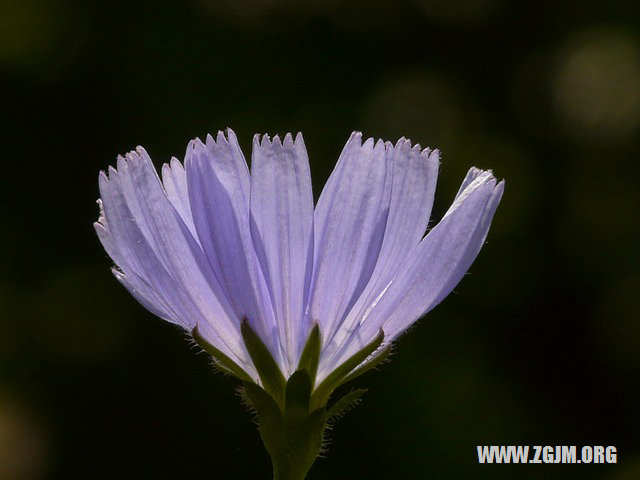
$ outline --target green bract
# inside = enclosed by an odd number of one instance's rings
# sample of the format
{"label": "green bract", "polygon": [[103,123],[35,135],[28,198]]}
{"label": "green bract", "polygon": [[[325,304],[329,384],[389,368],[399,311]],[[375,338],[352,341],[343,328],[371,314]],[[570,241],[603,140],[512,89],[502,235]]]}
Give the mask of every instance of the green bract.
{"label": "green bract", "polygon": [[353,390],[328,407],[329,399],[336,388],[379,364],[389,355],[390,347],[384,349],[363,366],[357,367],[381,346],[384,339],[384,333],[381,329],[376,338],[338,367],[316,386],[316,378],[322,342],[318,324],[314,326],[307,340],[296,371],[287,380],[266,346],[244,318],[241,325],[242,338],[260,379],[260,386],[238,365],[200,336],[196,327],[191,334],[200,347],[212,356],[214,366],[224,373],[234,376],[242,381],[242,396],[256,412],[261,437],[272,460],[274,471],[274,480],[303,480],[322,449],[325,433],[328,427],[359,402],[366,389]]}

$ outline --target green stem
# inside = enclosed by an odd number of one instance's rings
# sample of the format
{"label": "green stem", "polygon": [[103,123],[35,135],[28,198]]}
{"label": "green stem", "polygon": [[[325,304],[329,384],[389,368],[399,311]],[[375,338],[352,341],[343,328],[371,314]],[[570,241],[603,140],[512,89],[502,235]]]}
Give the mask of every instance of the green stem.
{"label": "green stem", "polygon": [[288,472],[280,472],[274,468],[274,480],[305,480],[306,476],[306,472],[300,475],[293,475]]}

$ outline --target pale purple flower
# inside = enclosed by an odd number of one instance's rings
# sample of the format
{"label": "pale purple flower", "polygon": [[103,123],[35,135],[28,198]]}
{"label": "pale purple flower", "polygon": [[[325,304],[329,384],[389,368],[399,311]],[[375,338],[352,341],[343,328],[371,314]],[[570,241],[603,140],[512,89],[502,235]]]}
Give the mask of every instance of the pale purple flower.
{"label": "pale purple flower", "polygon": [[504,182],[497,183],[490,170],[470,169],[451,207],[426,236],[438,173],[439,153],[401,139],[396,144],[368,139],[363,144],[360,132],[351,135],[314,209],[308,158],[302,135],[269,138],[254,136],[250,173],[234,133],[229,129],[227,135],[207,136],[205,144],[197,139],[188,144],[184,164],[175,158],[163,166],[160,180],[146,151],[140,147],[117,160],[117,168],[99,174],[101,214],[95,227],[104,247],[117,266],[113,274],[151,313],[191,331],[196,327],[201,336],[235,362],[259,383],[258,374],[245,347],[239,326],[244,316],[269,349],[286,378],[294,372],[313,323],[317,322],[323,339],[317,383],[384,330],[384,344],[389,344],[448,295],[465,274],[484,243],[492,219],[503,192]]}

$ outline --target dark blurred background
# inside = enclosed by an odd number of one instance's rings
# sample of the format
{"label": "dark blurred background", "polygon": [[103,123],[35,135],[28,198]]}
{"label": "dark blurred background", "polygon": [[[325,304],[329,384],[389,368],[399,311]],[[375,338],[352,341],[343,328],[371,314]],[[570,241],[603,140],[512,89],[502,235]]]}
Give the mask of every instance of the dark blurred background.
{"label": "dark blurred background", "polygon": [[[489,168],[507,181],[507,190],[482,254],[454,293],[399,342],[393,361],[355,383],[371,388],[363,403],[333,429],[327,458],[318,460],[309,479],[477,478],[640,479],[640,297],[639,226],[640,22],[635,1],[423,0],[391,1],[197,0],[178,2],[85,2],[69,0],[0,0],[1,269],[0,286],[0,480],[270,478],[270,464],[255,428],[234,391],[234,380],[210,372],[207,358],[188,346],[183,333],[147,313],[110,275],[109,261],[90,226],[97,216],[97,174],[120,154],[142,143],[159,165],[174,155],[182,157],[188,139],[231,126],[247,152],[254,132],[304,131],[317,196],[351,130],[395,141],[401,135],[443,151],[434,220],[442,216],[469,166]],[[476,445],[616,445],[619,465],[477,465]]]}

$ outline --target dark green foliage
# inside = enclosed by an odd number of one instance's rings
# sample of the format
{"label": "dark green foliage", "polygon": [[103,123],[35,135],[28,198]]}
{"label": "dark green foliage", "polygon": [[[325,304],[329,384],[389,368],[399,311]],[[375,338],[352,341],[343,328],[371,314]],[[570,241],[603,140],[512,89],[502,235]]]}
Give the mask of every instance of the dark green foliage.
{"label": "dark green foliage", "polygon": [[209,343],[199,334],[197,326],[192,330],[192,336],[194,340],[199,346],[213,357],[215,367],[222,372],[226,374],[229,374],[243,381],[254,382],[245,371],[226,355],[218,349]]}
{"label": "dark green foliage", "polygon": [[281,371],[268,348],[252,328],[245,317],[241,324],[241,331],[245,345],[253,362],[262,383],[266,391],[271,394],[281,408],[284,404],[286,381]]}
{"label": "dark green foliage", "polygon": [[334,403],[327,413],[327,422],[334,422],[360,403],[362,395],[366,394],[367,389],[358,389],[352,391],[344,396]]}
{"label": "dark green foliage", "polygon": [[315,384],[315,379],[319,362],[320,350],[322,341],[319,327],[317,322],[312,329],[306,343],[299,362],[298,369],[306,369],[309,373],[312,385]]}
{"label": "dark green foliage", "polygon": [[257,414],[260,434],[265,446],[271,457],[274,469],[274,479],[283,480],[302,480],[320,452],[322,446],[327,414],[324,406],[309,413],[309,403],[311,392],[311,384],[308,372],[304,370],[298,370],[289,379],[286,386],[286,399],[284,413],[270,394],[256,384],[245,382],[244,387],[246,397]]}
{"label": "dark green foliage", "polygon": [[389,346],[376,355],[367,363],[359,367],[354,370],[343,379],[340,383],[340,385],[347,383],[381,364],[386,360],[387,360],[392,350],[392,345]]}
{"label": "dark green foliage", "polygon": [[291,437],[290,450],[290,479],[304,479],[308,471],[320,453],[322,448],[327,415],[325,407],[317,409],[310,413],[293,436]]}
{"label": "dark green foliage", "polygon": [[285,425],[288,434],[290,434],[299,428],[299,427],[309,414],[309,406],[312,386],[309,374],[306,370],[298,370],[288,379],[286,390],[285,409],[284,411],[286,424]]}
{"label": "dark green foliage", "polygon": [[332,392],[341,384],[344,379],[381,345],[384,339],[384,331],[380,329],[379,334],[368,344],[349,358],[329,374],[315,390],[312,396],[311,401],[312,408],[322,406],[326,404]]}
{"label": "dark green foliage", "polygon": [[244,388],[245,392],[257,415],[260,435],[273,463],[275,478],[287,478],[289,468],[288,463],[287,440],[285,431],[283,414],[275,400],[264,390],[254,383],[244,382]]}
{"label": "dark green foliage", "polygon": [[379,348],[384,339],[384,331],[380,331],[376,338],[334,370],[314,389],[322,343],[320,331],[317,323],[312,329],[300,359],[298,369],[286,380],[283,374],[268,348],[249,324],[246,318],[242,320],[241,329],[246,348],[258,373],[262,386],[256,384],[242,368],[217,349],[206,342],[194,328],[193,337],[202,348],[214,357],[215,366],[224,372],[235,376],[243,380],[243,387],[239,390],[242,400],[255,412],[261,438],[272,460],[275,480],[303,480],[323,448],[325,431],[345,413],[357,405],[366,389],[354,390],[344,396],[327,409],[327,403],[335,388],[376,366],[388,356],[391,347],[386,348],[373,358],[365,367],[357,367]]}

